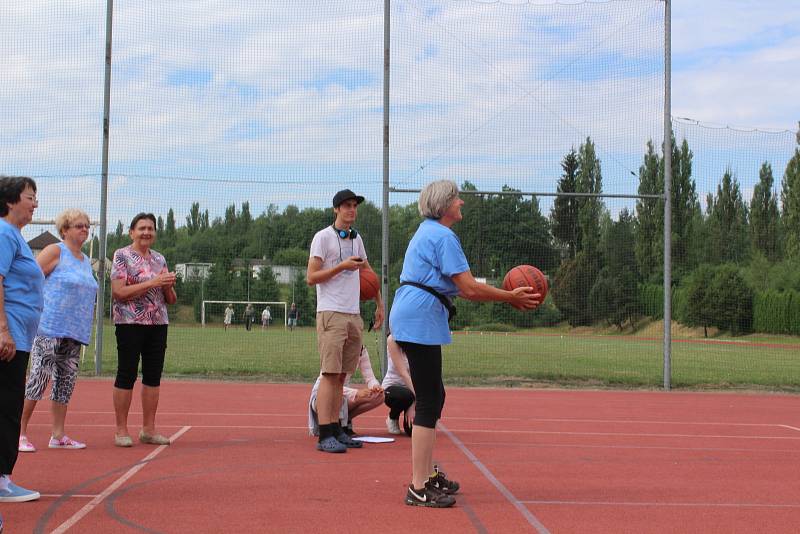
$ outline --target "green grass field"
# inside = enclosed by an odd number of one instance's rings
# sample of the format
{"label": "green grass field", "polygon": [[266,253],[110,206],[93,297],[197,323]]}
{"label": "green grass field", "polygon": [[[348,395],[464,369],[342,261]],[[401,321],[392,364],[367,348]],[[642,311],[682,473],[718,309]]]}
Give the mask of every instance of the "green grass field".
{"label": "green grass field", "polygon": [[[444,354],[445,380],[450,384],[473,385],[518,385],[551,383],[555,385],[609,387],[662,387],[663,360],[661,339],[625,335],[582,335],[554,330],[538,330],[534,332],[456,334],[452,345],[446,347]],[[258,325],[250,333],[239,327],[224,332],[220,327],[201,328],[196,326],[172,325],[170,329],[165,371],[166,375],[205,378],[231,378],[279,381],[312,381],[318,373],[319,363],[316,347],[316,334],[314,328],[301,328],[291,332],[275,326],[263,332]],[[678,388],[743,388],[800,391],[800,339],[760,335],[727,341],[674,340],[672,354],[672,386]],[[116,347],[113,327],[107,326],[104,331],[103,374],[113,374],[116,367]],[[377,346],[377,334],[367,333],[364,340],[371,354],[376,373],[380,378],[380,357]],[[87,348],[82,370],[86,374],[94,373],[93,348]]]}

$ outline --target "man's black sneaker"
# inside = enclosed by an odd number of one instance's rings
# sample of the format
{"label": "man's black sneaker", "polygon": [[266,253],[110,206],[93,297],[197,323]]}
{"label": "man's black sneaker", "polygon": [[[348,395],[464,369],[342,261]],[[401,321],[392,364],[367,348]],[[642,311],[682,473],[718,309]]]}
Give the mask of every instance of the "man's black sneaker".
{"label": "man's black sneaker", "polygon": [[349,436],[343,431],[335,436],[336,440],[343,444],[348,448],[362,448],[364,444],[360,441],[356,441]]}
{"label": "man's black sneaker", "polygon": [[440,491],[432,487],[429,479],[422,490],[413,489],[413,485],[409,485],[405,501],[406,505],[440,508],[452,507],[456,502],[455,498]]}
{"label": "man's black sneaker", "polygon": [[430,477],[428,481],[434,488],[448,495],[456,494],[459,490],[460,486],[458,482],[447,479],[445,473],[439,469],[438,465],[434,465],[435,475]]}

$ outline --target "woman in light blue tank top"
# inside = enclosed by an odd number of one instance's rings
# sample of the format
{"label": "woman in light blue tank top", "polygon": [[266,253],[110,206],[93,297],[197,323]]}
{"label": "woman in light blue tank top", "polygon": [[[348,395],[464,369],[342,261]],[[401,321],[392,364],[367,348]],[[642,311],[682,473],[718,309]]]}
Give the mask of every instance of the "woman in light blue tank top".
{"label": "woman in light blue tank top", "polygon": [[80,251],[89,234],[90,225],[88,215],[79,209],[69,209],[56,218],[56,226],[64,242],[47,246],[36,259],[46,277],[44,285],[44,308],[31,352],[31,368],[26,386],[19,447],[20,452],[35,452],[36,448],[27,437],[27,425],[37,403],[42,397],[49,381],[52,376],[51,401],[53,420],[49,448],[70,449],[83,449],[86,445],[69,437],[63,432],[67,408],[73,391],[79,370],[81,347],[89,343],[93,321],[96,296],[98,286],[88,257]]}

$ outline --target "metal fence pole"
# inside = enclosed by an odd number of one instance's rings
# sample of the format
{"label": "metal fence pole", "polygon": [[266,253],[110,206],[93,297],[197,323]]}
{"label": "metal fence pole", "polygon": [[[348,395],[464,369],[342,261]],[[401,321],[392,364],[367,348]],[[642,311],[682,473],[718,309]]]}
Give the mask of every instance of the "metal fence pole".
{"label": "metal fence pole", "polygon": [[103,127],[102,164],[99,228],[99,242],[98,275],[99,279],[96,312],[95,361],[95,374],[99,375],[102,371],[103,337],[105,290],[105,282],[107,247],[107,207],[108,185],[108,167],[110,100],[111,76],[112,34],[113,10],[113,0],[107,0],[106,27],[105,58]]}
{"label": "metal fence pole", "polygon": [[383,298],[384,320],[382,327],[381,344],[382,355],[381,362],[381,371],[384,376],[388,367],[386,341],[388,330],[389,306],[389,205],[389,116],[390,94],[389,88],[390,76],[390,16],[391,4],[390,0],[384,0],[384,65],[383,88],[383,178],[382,233],[382,277],[381,290]]}
{"label": "metal fence pole", "polygon": [[672,208],[671,204],[672,192],[672,146],[671,139],[672,135],[671,118],[671,0],[665,0],[665,67],[664,110],[664,275],[663,279],[664,299],[664,329],[663,352],[663,383],[665,391],[671,389],[671,325],[672,319],[671,260],[671,216]]}

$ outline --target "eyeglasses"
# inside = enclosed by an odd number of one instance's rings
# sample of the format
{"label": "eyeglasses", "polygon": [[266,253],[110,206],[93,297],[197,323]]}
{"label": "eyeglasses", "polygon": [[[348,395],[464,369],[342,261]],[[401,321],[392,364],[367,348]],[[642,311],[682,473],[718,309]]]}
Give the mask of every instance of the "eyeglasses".
{"label": "eyeglasses", "polygon": [[76,224],[70,225],[70,228],[73,228],[81,230],[85,229],[87,230],[91,228],[91,225],[82,223],[80,223]]}
{"label": "eyeglasses", "polygon": [[22,194],[21,197],[23,197],[33,202],[38,202],[38,200],[36,196],[34,195]]}

